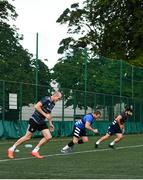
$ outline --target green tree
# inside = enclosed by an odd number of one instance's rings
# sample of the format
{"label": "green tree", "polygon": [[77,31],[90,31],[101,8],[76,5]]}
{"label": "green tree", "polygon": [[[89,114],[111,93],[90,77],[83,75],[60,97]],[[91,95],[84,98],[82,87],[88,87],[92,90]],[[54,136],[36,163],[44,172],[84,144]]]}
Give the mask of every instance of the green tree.
{"label": "green tree", "polygon": [[[75,52],[73,52],[73,55],[69,54],[66,56],[58,60],[60,61],[54,66],[52,75],[52,79],[57,82],[58,82],[59,86],[59,88],[61,88],[64,93],[65,99],[68,99],[67,103],[66,101],[66,106],[69,106],[73,104],[73,98],[72,94],[74,93],[71,89],[79,90],[79,91],[83,88],[84,84],[84,73],[83,75],[84,67],[84,55],[82,49],[78,49],[80,50],[75,50]],[[80,101],[79,104],[81,104]]]}
{"label": "green tree", "polygon": [[[68,24],[68,32],[72,34],[79,34],[78,40],[74,40],[73,38],[69,37],[61,41],[61,46],[64,52],[79,43],[83,42],[87,44],[90,48],[94,55],[98,54],[110,58],[127,60],[132,63],[136,63],[142,65],[142,59],[141,54],[142,56],[143,42],[143,12],[142,10],[143,6],[143,2],[140,0],[123,0],[119,1],[113,0],[106,1],[108,0],[84,0],[81,8],[78,3],[72,4],[71,8],[67,8],[61,15],[58,19],[57,22],[61,24]],[[136,59],[140,58],[139,62]],[[134,58],[137,61],[133,61]]]}
{"label": "green tree", "polygon": [[[11,5],[8,1],[9,0],[4,0],[0,1],[0,80],[11,81],[15,81],[18,83],[10,83],[10,82],[5,84],[5,91],[7,99],[8,97],[8,93],[10,92],[17,93],[19,96],[23,96],[22,102],[23,104],[27,104],[30,102],[35,102],[35,80],[36,68],[35,61],[33,58],[32,54],[27,50],[23,48],[20,42],[22,41],[24,37],[18,33],[18,29],[13,25],[9,25],[14,21],[15,21],[18,15],[16,12],[15,7]],[[47,94],[47,89],[49,89],[50,83],[51,82],[50,75],[50,71],[46,65],[40,60],[38,62],[39,65],[38,70],[38,74],[39,78],[38,85],[43,84],[49,87],[44,89],[46,89],[46,90],[39,90],[39,97],[43,94],[44,96],[46,92]],[[20,94],[20,87],[22,91],[21,95]],[[23,84],[22,85],[18,82],[23,82]],[[3,86],[2,82],[0,86]]]}
{"label": "green tree", "polygon": [[33,82],[32,75],[32,71],[31,62],[30,60],[32,56],[28,51],[24,49],[20,43],[20,42],[23,38],[22,36],[18,34],[17,29],[14,25],[10,25],[8,24],[9,20],[16,20],[17,14],[14,7],[10,4],[9,4],[7,0],[5,0],[0,2],[0,15],[1,13],[0,20],[0,68],[0,79],[7,80],[19,81],[28,82]]}
{"label": "green tree", "polygon": [[[72,99],[71,92],[74,94],[73,89],[83,91],[76,96],[76,101],[80,107],[85,105],[83,98],[85,95],[85,57],[83,57],[81,52],[77,59],[77,53],[82,46],[83,50],[87,49],[89,56],[87,62],[87,68],[86,72],[87,80],[88,102],[86,102],[89,107],[94,107],[92,92],[111,94],[120,96],[121,95],[132,97],[133,86],[132,79],[132,67],[126,64],[122,67],[121,59],[133,64],[143,66],[142,51],[143,47],[143,25],[142,21],[143,13],[142,9],[143,5],[142,0],[123,0],[119,1],[113,0],[96,0],[84,0],[82,6],[77,3],[72,4],[70,8],[65,9],[65,10],[58,19],[57,22],[61,24],[68,24],[68,33],[73,35],[61,40],[59,50],[58,48],[58,53],[63,54],[64,58],[59,59],[59,62],[55,65],[54,70],[55,79],[59,84],[62,87],[66,88],[66,105],[74,104],[75,99]],[[100,95],[95,99],[100,103],[104,102]],[[105,96],[109,105],[112,100],[109,96]],[[141,97],[136,93],[140,91],[139,87],[134,89],[138,98]],[[114,103],[120,103],[120,98],[115,98]],[[128,78],[123,76],[129,71]],[[104,57],[112,58],[110,60]],[[76,38],[74,38],[74,34],[76,34]],[[140,73],[140,78],[143,78]]]}

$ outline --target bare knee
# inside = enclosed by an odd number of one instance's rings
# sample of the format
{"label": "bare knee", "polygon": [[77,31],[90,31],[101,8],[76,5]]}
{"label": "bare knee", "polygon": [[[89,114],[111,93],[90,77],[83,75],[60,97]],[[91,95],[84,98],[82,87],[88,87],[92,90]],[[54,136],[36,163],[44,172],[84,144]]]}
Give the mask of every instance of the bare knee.
{"label": "bare knee", "polygon": [[89,141],[88,139],[84,139],[83,142],[85,143]]}
{"label": "bare knee", "polygon": [[111,135],[107,134],[106,135],[101,137],[101,139],[100,137],[101,141],[103,141],[107,140],[110,136]]}
{"label": "bare knee", "polygon": [[120,139],[119,140],[123,139],[123,136],[122,136],[118,138]]}
{"label": "bare knee", "polygon": [[47,141],[50,141],[52,138],[51,134],[50,136],[48,135],[46,135],[44,136]]}
{"label": "bare knee", "polygon": [[123,135],[118,135],[117,138],[119,142],[122,138],[123,140]]}
{"label": "bare knee", "polygon": [[89,141],[88,137],[82,137],[82,141],[85,143]]}
{"label": "bare knee", "polygon": [[52,136],[49,130],[50,129],[44,129],[42,132],[43,135],[46,140],[48,141],[52,139]]}

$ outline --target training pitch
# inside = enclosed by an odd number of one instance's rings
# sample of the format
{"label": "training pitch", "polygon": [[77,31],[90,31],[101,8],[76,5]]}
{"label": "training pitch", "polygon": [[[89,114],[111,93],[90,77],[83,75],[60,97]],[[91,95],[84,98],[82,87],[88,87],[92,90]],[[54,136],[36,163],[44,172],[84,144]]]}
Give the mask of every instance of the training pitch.
{"label": "training pitch", "polygon": [[108,146],[109,142],[115,137],[113,137],[107,141],[102,143],[98,149],[95,149],[94,146],[95,141],[99,138],[99,136],[89,137],[89,142],[81,145],[76,145],[73,152],[68,154],[62,154],[60,151],[61,148],[70,141],[71,137],[65,138],[53,138],[52,141],[46,144],[41,149],[39,154],[44,155],[44,159],[37,159],[31,156],[32,147],[25,147],[25,144],[32,144],[33,148],[39,140],[38,138],[34,138],[30,141],[21,145],[17,148],[20,152],[15,152],[15,159],[12,160],[7,158],[7,148],[11,146],[16,140],[0,140],[0,179],[143,179],[143,134],[137,134],[135,135],[125,135],[123,140],[118,143],[115,150],[109,149]]}

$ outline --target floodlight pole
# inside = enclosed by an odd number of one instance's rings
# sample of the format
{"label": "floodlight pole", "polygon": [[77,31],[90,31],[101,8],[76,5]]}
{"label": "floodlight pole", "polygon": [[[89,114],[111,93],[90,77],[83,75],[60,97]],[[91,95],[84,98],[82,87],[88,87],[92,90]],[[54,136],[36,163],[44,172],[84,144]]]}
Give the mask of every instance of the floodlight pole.
{"label": "floodlight pole", "polygon": [[84,71],[84,102],[85,110],[85,114],[86,114],[87,100],[87,59],[88,57],[87,52],[87,48],[84,48],[84,62],[85,66]]}
{"label": "floodlight pole", "polygon": [[120,61],[120,111],[121,109],[121,104],[122,90],[122,75],[123,63],[121,59]]}
{"label": "floodlight pole", "polygon": [[36,33],[36,79],[35,77],[36,83],[36,102],[38,99],[38,33]]}

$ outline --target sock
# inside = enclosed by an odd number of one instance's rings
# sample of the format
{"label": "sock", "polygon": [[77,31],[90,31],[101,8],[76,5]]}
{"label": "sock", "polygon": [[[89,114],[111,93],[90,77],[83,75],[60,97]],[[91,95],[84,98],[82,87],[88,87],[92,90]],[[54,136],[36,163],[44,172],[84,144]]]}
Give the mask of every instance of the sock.
{"label": "sock", "polygon": [[71,142],[67,143],[69,144],[64,147],[63,146],[63,150],[65,150],[69,149],[69,148],[74,146],[74,144],[72,140]]}
{"label": "sock", "polygon": [[80,139],[79,141],[78,139],[78,144],[83,144],[84,143],[82,139]]}
{"label": "sock", "polygon": [[67,144],[64,148],[63,146],[63,150],[65,150],[69,149],[69,146]]}
{"label": "sock", "polygon": [[98,146],[100,144],[101,140],[99,139],[96,143]]}
{"label": "sock", "polygon": [[74,144],[72,140],[68,145],[70,147],[72,147]]}
{"label": "sock", "polygon": [[10,148],[8,148],[12,151],[14,151],[16,148],[16,146],[14,145]]}
{"label": "sock", "polygon": [[114,141],[109,144],[113,146],[115,143]]}
{"label": "sock", "polygon": [[31,152],[38,152],[40,148],[39,147],[35,147],[33,151]]}

